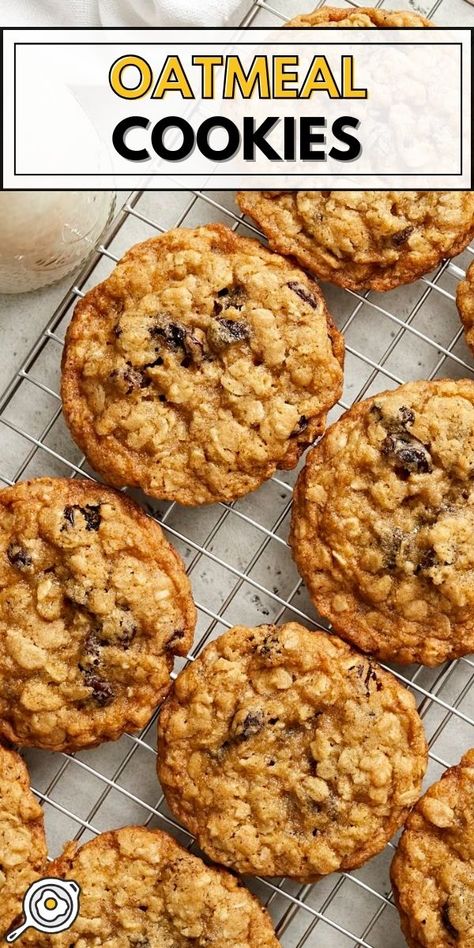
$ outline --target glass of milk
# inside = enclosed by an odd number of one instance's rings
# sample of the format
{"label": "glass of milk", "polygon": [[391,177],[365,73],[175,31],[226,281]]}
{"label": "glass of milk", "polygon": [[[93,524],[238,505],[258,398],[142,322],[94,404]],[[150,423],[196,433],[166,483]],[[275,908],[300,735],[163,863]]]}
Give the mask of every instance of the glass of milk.
{"label": "glass of milk", "polygon": [[56,282],[76,268],[90,255],[112,217],[115,205],[115,191],[97,192],[80,191],[60,192],[5,191],[0,193],[0,293],[16,293],[30,291]]}

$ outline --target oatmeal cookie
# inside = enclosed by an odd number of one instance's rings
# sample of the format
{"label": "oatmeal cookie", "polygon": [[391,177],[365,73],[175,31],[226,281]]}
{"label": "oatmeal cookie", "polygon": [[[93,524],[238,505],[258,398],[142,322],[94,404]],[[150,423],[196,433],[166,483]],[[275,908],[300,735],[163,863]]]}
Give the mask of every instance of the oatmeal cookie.
{"label": "oatmeal cookie", "polygon": [[268,913],[257,900],[233,875],[222,869],[205,865],[201,859],[191,854],[164,832],[135,826],[104,833],[78,849],[75,843],[68,844],[62,856],[51,866],[51,874],[75,880],[82,888],[80,914],[68,932],[34,941],[38,948],[88,948],[99,944],[114,948],[205,948],[279,948]]}
{"label": "oatmeal cookie", "polygon": [[472,263],[467,272],[465,279],[458,284],[456,299],[459,313],[464,327],[466,340],[471,350],[474,352],[474,263]]}
{"label": "oatmeal cookie", "polygon": [[413,696],[385,671],[338,639],[325,633],[311,632],[294,622],[281,626],[235,627],[205,648],[195,662],[179,675],[159,719],[158,773],[168,803],[176,817],[197,837],[199,845],[212,858],[240,872],[270,876],[284,875],[310,883],[331,872],[356,868],[384,848],[419,795],[426,764],[426,742]]}
{"label": "oatmeal cookie", "polygon": [[336,27],[369,28],[385,28],[403,27],[407,28],[428,27],[433,25],[430,20],[420,14],[410,11],[389,11],[381,9],[359,7],[355,9],[339,8],[325,6],[296,17],[289,21],[285,26],[295,28],[313,27],[328,28]]}
{"label": "oatmeal cookie", "polygon": [[30,789],[29,775],[25,764],[18,754],[0,745],[0,941],[21,914],[23,895],[31,883],[41,875],[46,864],[46,846],[43,823],[43,812]]}
{"label": "oatmeal cookie", "polygon": [[341,394],[343,341],[331,322],[318,286],[293,264],[267,250],[257,241],[240,237],[222,225],[211,225],[194,230],[178,229],[131,248],[107,280],[89,293],[78,305],[68,331],[63,362],[62,395],[65,415],[72,433],[96,470],[116,485],[138,485],[150,495],[192,505],[233,499],[255,489],[278,468],[293,468],[303,450],[323,430],[327,412]]}
{"label": "oatmeal cookie", "polygon": [[317,277],[353,290],[369,289],[384,291],[415,280],[439,264],[443,258],[455,256],[467,246],[474,235],[474,192],[450,191],[439,192],[419,191],[284,191],[262,192],[239,192],[237,198],[240,208],[254,220],[268,238],[272,249],[292,256]]}
{"label": "oatmeal cookie", "polygon": [[404,663],[417,662],[432,666],[474,651],[474,382],[463,380],[415,381],[375,396],[353,406],[329,430],[318,446],[311,452],[295,489],[290,541],[297,566],[320,613],[329,619],[338,633],[367,653]]}
{"label": "oatmeal cookie", "polygon": [[195,615],[190,586],[179,556],[164,538],[160,527],[126,496],[92,481],[44,478],[0,490],[0,735],[15,743],[54,750],[77,749],[120,737],[125,730],[142,728],[168,690],[174,655],[185,655],[192,643]]}
{"label": "oatmeal cookie", "polygon": [[458,765],[447,770],[439,782],[433,785],[418,803],[409,817],[391,867],[391,874],[395,897],[400,913],[402,930],[411,948],[471,948],[474,944],[474,750],[469,750]]}

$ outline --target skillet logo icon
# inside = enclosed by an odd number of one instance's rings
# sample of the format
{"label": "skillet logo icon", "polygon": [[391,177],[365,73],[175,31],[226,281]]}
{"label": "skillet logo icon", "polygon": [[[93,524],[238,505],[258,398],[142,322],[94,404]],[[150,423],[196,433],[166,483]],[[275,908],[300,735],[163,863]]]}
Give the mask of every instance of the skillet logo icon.
{"label": "skillet logo icon", "polygon": [[32,928],[39,932],[47,934],[57,934],[68,930],[76,919],[79,913],[80,903],[80,887],[75,881],[53,878],[44,878],[33,883],[26,892],[23,899],[23,910],[24,920],[21,926],[10,932],[6,937],[8,944],[16,941],[27,929]]}

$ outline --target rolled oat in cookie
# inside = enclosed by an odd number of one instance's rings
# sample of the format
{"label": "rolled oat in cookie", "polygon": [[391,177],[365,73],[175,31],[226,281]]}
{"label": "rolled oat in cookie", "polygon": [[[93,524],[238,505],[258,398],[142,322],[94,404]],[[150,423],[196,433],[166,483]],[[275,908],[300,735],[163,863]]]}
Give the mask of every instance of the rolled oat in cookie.
{"label": "rolled oat in cookie", "polygon": [[30,789],[29,775],[25,764],[17,753],[0,745],[0,940],[20,917],[22,908],[22,898],[31,883],[42,875],[46,866],[46,845],[43,822],[43,812]]}
{"label": "rolled oat in cookie", "polygon": [[400,914],[402,930],[410,948],[471,948],[474,944],[474,750],[469,750],[457,765],[447,770],[439,781],[432,786],[417,804],[409,816],[391,867],[391,875],[395,898]]}
{"label": "rolled oat in cookie", "polygon": [[100,944],[112,948],[278,948],[279,943],[274,933],[269,915],[254,896],[231,874],[220,868],[207,866],[201,859],[191,854],[163,831],[131,826],[102,834],[79,848],[74,842],[67,846],[62,856],[50,866],[52,875],[75,880],[81,887],[80,914],[70,929],[62,934],[51,936],[35,936],[35,948],[95,948]]}
{"label": "rolled oat in cookie", "polygon": [[166,541],[158,524],[126,496],[93,481],[43,478],[0,490],[0,735],[15,743],[54,750],[77,749],[120,737],[125,731],[143,728],[168,690],[175,655],[184,655],[191,646],[196,615],[189,583],[177,552]]}
{"label": "rolled oat in cookie", "polygon": [[386,291],[415,280],[435,267],[445,258],[450,258],[461,252],[474,236],[474,193],[465,191],[377,191],[292,191],[258,192],[239,192],[237,198],[240,208],[252,218],[268,239],[272,248],[280,253],[291,255],[305,268],[319,278],[353,290],[368,289]]}
{"label": "rolled oat in cookie", "polygon": [[327,412],[342,392],[343,339],[333,326],[317,284],[292,263],[266,249],[259,242],[239,236],[217,223],[193,230],[177,229],[131,248],[109,278],[79,302],[68,331],[63,362],[62,393],[65,416],[72,433],[97,471],[113,484],[139,486],[150,495],[192,505],[233,499],[257,488],[279,468],[293,468],[305,447],[323,430]]}
{"label": "rolled oat in cookie", "polygon": [[312,883],[330,872],[356,868],[384,848],[419,795],[426,766],[426,741],[413,696],[385,671],[334,636],[308,630],[293,622],[282,626],[235,627],[210,644],[177,679],[159,717],[158,774],[171,811],[195,836],[206,855],[240,872],[268,876],[285,876]]}
{"label": "rolled oat in cookie", "polygon": [[320,613],[331,621],[336,632],[367,653],[404,663],[417,662],[432,666],[474,651],[474,384],[471,380],[444,380],[412,382],[372,397],[351,407],[329,430],[317,447],[310,453],[295,490],[290,541],[297,566]]}
{"label": "rolled oat in cookie", "polygon": [[464,280],[459,283],[457,289],[456,300],[459,313],[464,328],[466,341],[472,352],[474,352],[474,262],[468,269]]}
{"label": "rolled oat in cookie", "polygon": [[434,25],[426,17],[413,11],[393,10],[360,7],[353,9],[345,7],[341,8],[327,6],[323,6],[312,11],[295,17],[285,24],[286,27],[297,28],[311,27],[330,28],[336,27],[347,28],[386,28],[403,27],[407,28],[428,27]]}

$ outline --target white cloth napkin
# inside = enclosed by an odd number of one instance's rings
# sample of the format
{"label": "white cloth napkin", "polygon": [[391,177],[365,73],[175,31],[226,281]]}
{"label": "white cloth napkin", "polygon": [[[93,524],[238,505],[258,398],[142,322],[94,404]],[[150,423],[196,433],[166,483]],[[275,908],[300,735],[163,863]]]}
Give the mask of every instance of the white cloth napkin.
{"label": "white cloth napkin", "polygon": [[193,0],[99,0],[99,11],[102,24],[106,26],[165,26],[169,27],[178,26],[192,27],[207,26],[237,26],[251,5],[251,0],[201,0],[201,4]]}
{"label": "white cloth napkin", "polygon": [[1,0],[0,26],[9,27],[62,26],[66,27],[85,26],[93,27],[104,26],[114,27],[121,26],[137,27],[174,26],[198,27],[203,26],[237,26],[251,5],[251,0],[201,0],[201,4],[193,0]]}

